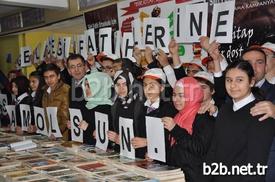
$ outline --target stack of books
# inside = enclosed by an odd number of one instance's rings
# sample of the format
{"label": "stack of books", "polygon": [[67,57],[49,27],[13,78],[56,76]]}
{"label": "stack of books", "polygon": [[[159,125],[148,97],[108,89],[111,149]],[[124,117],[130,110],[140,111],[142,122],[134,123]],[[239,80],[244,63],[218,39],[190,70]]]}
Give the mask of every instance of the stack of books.
{"label": "stack of books", "polygon": [[23,140],[25,141],[15,142],[10,144],[10,146],[12,150],[17,152],[18,151],[26,150],[36,148],[37,146],[38,145],[31,140]]}
{"label": "stack of books", "polygon": [[[78,181],[88,182],[92,181],[95,182],[99,181],[118,182],[136,181],[141,182],[158,182],[179,181],[184,182],[185,180],[183,172],[178,168],[172,167],[155,162],[151,162],[143,159],[131,159],[124,157],[113,151],[105,151],[95,148],[95,146],[87,145],[79,145],[78,143],[70,142],[63,143],[59,141],[46,141],[44,136],[34,136],[30,137],[26,136],[23,138],[11,134],[5,135],[0,132],[0,142],[4,140],[4,142],[3,147],[10,146],[5,152],[0,153],[0,182],[2,178],[6,181],[25,182],[59,182],[63,181],[72,182],[80,182]],[[8,136],[5,142],[4,136]]]}

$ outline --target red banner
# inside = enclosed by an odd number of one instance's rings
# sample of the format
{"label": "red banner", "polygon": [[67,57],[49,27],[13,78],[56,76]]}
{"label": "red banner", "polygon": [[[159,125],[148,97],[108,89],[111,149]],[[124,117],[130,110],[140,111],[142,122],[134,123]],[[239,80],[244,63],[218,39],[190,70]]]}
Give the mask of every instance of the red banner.
{"label": "red banner", "polygon": [[123,16],[129,15],[133,14],[138,13],[140,7],[141,8],[149,6],[154,5],[161,3],[171,1],[169,0],[136,0],[138,1],[131,2],[129,6],[130,7],[126,7],[122,9],[126,11],[127,12],[122,15]]}

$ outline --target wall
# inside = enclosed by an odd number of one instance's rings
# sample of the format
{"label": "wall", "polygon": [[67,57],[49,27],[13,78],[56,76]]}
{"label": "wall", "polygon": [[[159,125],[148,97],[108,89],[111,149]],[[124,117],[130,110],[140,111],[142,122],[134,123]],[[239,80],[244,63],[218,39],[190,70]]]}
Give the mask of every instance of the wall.
{"label": "wall", "polygon": [[[27,46],[31,46],[32,50],[36,48],[36,46],[40,43],[42,44],[49,36],[53,35],[55,37],[56,41],[58,37],[62,37],[67,36],[72,37],[72,34],[62,33],[56,33],[49,31],[45,31],[41,32],[28,32],[23,34],[17,35],[12,36],[0,37],[0,61],[1,65],[0,68],[6,75],[9,70],[14,69],[15,69],[15,61],[16,59],[19,55],[20,47]],[[31,72],[35,70],[35,66],[31,66],[23,69],[22,70],[23,73],[28,76]],[[12,63],[6,63],[6,55],[9,53],[13,54],[12,55]]]}
{"label": "wall", "polygon": [[[43,43],[42,42],[47,39],[50,35],[54,35],[55,37],[62,36],[72,36],[72,34],[60,33],[54,33],[50,31],[35,32],[30,31],[26,33],[18,33],[18,35],[9,35],[0,37],[0,69],[6,74],[10,70],[15,68],[15,64],[14,64],[16,59],[19,55],[19,51],[20,47],[28,45],[34,49],[39,42]],[[69,0],[69,10],[45,10],[45,21],[44,25],[47,24],[64,20],[78,16],[82,15],[85,12],[105,6],[116,3],[118,0],[111,0],[110,3],[107,3],[91,8],[80,11],[78,9],[77,0]],[[6,54],[11,52],[12,56],[12,63],[6,63]],[[34,70],[34,67],[30,67],[22,70],[24,74],[28,75],[32,71]],[[84,19],[83,17],[83,21],[85,21]]]}
{"label": "wall", "polygon": [[[15,68],[15,62],[19,55],[19,36],[17,35],[13,35],[15,36],[1,37],[0,40],[0,70],[7,74],[8,71]],[[6,60],[6,55],[9,53],[11,53],[12,57],[12,63],[7,63]]]}

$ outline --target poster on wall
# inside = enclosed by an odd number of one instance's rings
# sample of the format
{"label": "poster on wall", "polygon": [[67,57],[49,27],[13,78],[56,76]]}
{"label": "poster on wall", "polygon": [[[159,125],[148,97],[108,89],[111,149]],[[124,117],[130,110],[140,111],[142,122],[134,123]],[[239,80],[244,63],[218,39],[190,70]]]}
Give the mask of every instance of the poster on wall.
{"label": "poster on wall", "polygon": [[233,43],[231,44],[222,44],[220,49],[225,58],[230,62],[235,60],[237,58],[242,55],[243,51],[247,48],[252,45],[261,45],[267,42],[275,43],[275,2],[267,0],[257,0],[253,1],[249,0],[236,0],[235,5],[235,11],[233,23],[233,35],[232,33]]}
{"label": "poster on wall", "polygon": [[[112,34],[118,30],[118,20],[117,5],[115,4],[101,8],[88,12],[84,13],[84,15],[86,26],[87,29],[91,29],[93,28],[95,32],[96,45],[99,45],[99,41],[98,39],[99,33],[99,29],[108,27],[112,27]],[[114,49],[114,42],[112,42],[113,46],[112,46]],[[97,46],[97,50],[99,47],[100,46]]]}
{"label": "poster on wall", "polygon": [[123,35],[123,32],[132,32],[132,21],[135,19],[140,18],[140,19],[142,23],[144,18],[155,17],[168,18],[172,21],[170,21],[170,25],[172,25],[173,15],[173,11],[175,6],[175,2],[172,0],[154,0],[148,1],[138,0],[134,1],[128,0],[126,1],[118,2],[117,9],[118,14],[119,28]]}
{"label": "poster on wall", "polygon": [[[174,38],[174,11],[176,7],[176,3],[185,3],[189,4],[192,3],[205,2],[202,0],[183,0],[176,2],[173,0],[158,0],[146,1],[140,0],[132,1],[128,0],[124,1],[118,3],[118,11],[119,29],[122,33],[125,32],[131,32],[133,27],[132,26],[134,20],[139,18],[141,22],[141,26],[143,25],[143,19],[153,17],[168,18],[169,20],[170,36]],[[179,54],[182,62],[188,62],[195,58],[202,57],[206,57],[207,53],[200,48],[197,44],[184,44],[180,42],[179,49]],[[140,30],[143,31],[143,26]]]}

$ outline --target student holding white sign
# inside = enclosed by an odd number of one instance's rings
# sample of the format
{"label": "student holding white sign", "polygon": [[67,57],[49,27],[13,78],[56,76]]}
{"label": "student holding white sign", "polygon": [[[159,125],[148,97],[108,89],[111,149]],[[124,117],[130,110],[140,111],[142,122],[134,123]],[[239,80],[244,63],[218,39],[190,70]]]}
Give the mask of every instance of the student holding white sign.
{"label": "student holding white sign", "polygon": [[[125,71],[119,70],[121,71],[117,71],[114,77],[115,91],[117,96],[115,101],[111,108],[111,112],[113,121],[114,131],[109,131],[108,133],[109,139],[117,144],[115,150],[120,151],[120,143],[119,143],[121,135],[120,134],[120,118],[122,117],[126,119],[132,119],[133,123],[134,133],[138,135],[140,121],[143,121],[144,114],[142,110],[143,110],[143,101],[140,95],[142,87],[140,83],[134,78],[131,72]],[[130,141],[127,141],[123,143],[130,143]],[[135,157],[140,157],[139,155]],[[127,139],[130,137],[126,137]]]}
{"label": "student holding white sign", "polygon": [[[57,120],[59,128],[63,137],[63,140],[68,140],[68,133],[67,122],[69,119],[69,86],[63,83],[61,79],[60,73],[60,69],[54,64],[50,63],[52,64],[49,64],[45,65],[43,74],[47,87],[43,95],[42,102],[42,106],[46,111],[46,107],[57,107]],[[47,123],[47,127],[52,126],[53,123],[49,123],[49,122],[53,122],[48,118],[46,119]],[[54,135],[53,134],[49,137],[52,139],[55,139]],[[51,131],[51,133],[54,133],[56,131]]]}
{"label": "student holding white sign", "polygon": [[[42,103],[43,89],[44,85],[45,87],[45,82],[41,72],[35,71],[29,75],[30,87],[32,92],[31,93],[32,101],[32,105],[38,107],[42,107]],[[36,125],[32,125],[30,128],[29,132],[33,133],[34,131],[35,133],[36,128],[34,126]],[[32,117],[33,119],[34,117],[34,111],[31,107]],[[34,123],[34,118],[33,121]]]}
{"label": "student holding white sign", "polygon": [[[153,68],[146,71],[143,77],[143,88],[146,100],[143,106],[144,115],[157,118],[161,118],[166,116],[173,117],[175,116],[176,112],[175,108],[173,106],[170,102],[165,101],[161,99],[161,96],[165,90],[166,76],[162,70],[163,69],[157,68]],[[169,131],[165,130],[165,141],[166,139],[165,145],[169,145],[168,138],[168,132]],[[140,141],[134,138],[133,142],[134,146]],[[155,153],[157,154],[159,153],[161,149],[155,148]],[[142,132],[144,132],[146,138],[146,130]]]}
{"label": "student holding white sign", "polygon": [[[11,80],[12,88],[12,92],[15,96],[16,97],[14,101],[15,106],[16,116],[17,125],[16,132],[17,134],[21,134],[23,133],[22,128],[22,122],[24,126],[24,122],[27,128],[28,127],[30,123],[25,123],[22,119],[22,118],[24,119],[25,118],[21,116],[20,111],[20,105],[23,104],[31,106],[32,102],[31,96],[29,94],[29,80],[24,76],[19,76]],[[27,119],[29,122],[31,116],[29,115]]]}
{"label": "student holding white sign", "polygon": [[190,77],[185,77],[176,82],[173,93],[173,102],[175,107],[179,112],[174,118],[168,117],[161,118],[166,129],[169,130],[170,138],[170,143],[169,147],[166,152],[167,156],[167,164],[182,168],[186,178],[186,181],[204,181],[202,173],[203,166],[203,162],[205,159],[214,131],[214,118],[208,114],[210,113],[198,114],[203,98],[203,92],[198,81],[194,78]]}
{"label": "student holding white sign", "polygon": [[[95,145],[96,141],[95,137],[96,133],[95,128],[97,122],[101,127],[102,121],[96,119],[95,114],[96,112],[106,114],[109,121],[112,121],[111,116],[111,105],[113,104],[111,100],[111,88],[113,83],[112,80],[108,74],[101,72],[92,72],[83,78],[82,87],[85,100],[87,101],[85,106],[88,110],[88,113],[83,114],[86,115],[83,121],[80,122],[79,126],[83,131],[83,143]],[[102,135],[102,144],[107,138],[108,140],[107,136]],[[109,122],[109,129],[113,131],[112,122]],[[97,132],[102,132],[101,130]]]}
{"label": "student holding white sign", "polygon": [[30,86],[32,92],[31,93],[33,104],[33,106],[42,107],[42,98],[44,90],[43,89],[45,85],[45,81],[41,72],[36,71],[32,71],[29,76]]}

